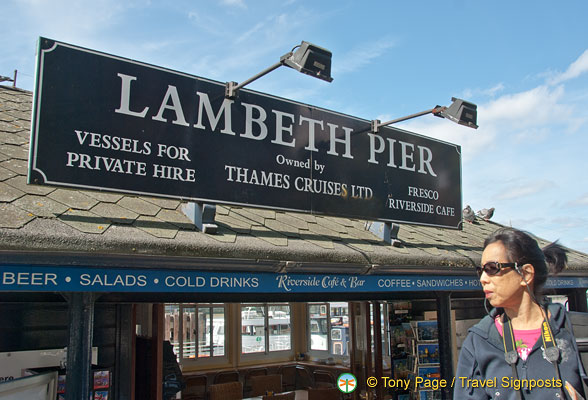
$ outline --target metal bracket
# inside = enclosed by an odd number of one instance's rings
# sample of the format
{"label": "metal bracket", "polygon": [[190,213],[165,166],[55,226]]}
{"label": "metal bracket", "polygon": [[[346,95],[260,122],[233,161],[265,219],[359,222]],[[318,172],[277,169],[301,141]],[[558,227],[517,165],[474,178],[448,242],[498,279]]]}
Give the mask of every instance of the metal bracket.
{"label": "metal bracket", "polygon": [[204,233],[213,234],[217,233],[218,226],[215,222],[216,205],[203,203],[189,202],[183,206],[182,210],[187,217],[191,220],[198,229]]}
{"label": "metal bracket", "polygon": [[238,95],[238,83],[233,81],[230,81],[225,83],[225,98],[231,99],[235,99]]}
{"label": "metal bracket", "polygon": [[389,222],[373,221],[368,221],[365,226],[366,230],[368,230],[373,233],[380,238],[386,243],[391,245],[395,247],[400,247],[402,243],[398,238],[398,233],[401,225]]}
{"label": "metal bracket", "polygon": [[375,133],[379,133],[379,129],[382,125],[380,120],[376,119],[370,122],[370,128],[371,132]]}

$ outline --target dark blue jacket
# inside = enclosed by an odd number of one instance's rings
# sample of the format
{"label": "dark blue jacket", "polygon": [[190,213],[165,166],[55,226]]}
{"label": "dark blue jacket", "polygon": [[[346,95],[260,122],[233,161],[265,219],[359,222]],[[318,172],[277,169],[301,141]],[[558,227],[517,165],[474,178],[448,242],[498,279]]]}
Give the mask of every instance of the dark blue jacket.
{"label": "dark blue jacket", "polygon": [[496,328],[493,317],[502,312],[502,309],[494,310],[470,330],[460,352],[454,385],[454,399],[503,399],[516,400],[516,386],[525,383],[524,379],[531,380],[526,384],[536,384],[544,387],[523,388],[522,399],[562,399],[562,385],[567,380],[584,397],[578,358],[578,349],[575,339],[569,330],[569,322],[564,308],[558,304],[549,304],[550,322],[560,353],[559,368],[562,382],[557,382],[555,366],[544,358],[541,336],[525,361],[519,358],[516,365],[519,381],[514,380],[512,368],[505,360],[505,353],[502,337]]}

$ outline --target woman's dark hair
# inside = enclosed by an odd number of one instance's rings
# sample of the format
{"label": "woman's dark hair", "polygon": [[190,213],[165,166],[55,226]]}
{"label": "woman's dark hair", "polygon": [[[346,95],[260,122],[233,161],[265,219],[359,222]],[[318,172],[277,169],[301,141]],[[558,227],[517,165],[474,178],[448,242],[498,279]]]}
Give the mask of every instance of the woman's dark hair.
{"label": "woman's dark hair", "polygon": [[540,294],[548,276],[557,274],[563,270],[566,266],[567,260],[566,249],[557,242],[552,243],[541,249],[535,239],[529,233],[512,228],[505,227],[499,229],[490,235],[484,242],[484,248],[493,243],[497,242],[501,242],[505,248],[510,262],[516,262],[520,264],[532,264],[535,272],[534,281],[534,291],[536,295]]}

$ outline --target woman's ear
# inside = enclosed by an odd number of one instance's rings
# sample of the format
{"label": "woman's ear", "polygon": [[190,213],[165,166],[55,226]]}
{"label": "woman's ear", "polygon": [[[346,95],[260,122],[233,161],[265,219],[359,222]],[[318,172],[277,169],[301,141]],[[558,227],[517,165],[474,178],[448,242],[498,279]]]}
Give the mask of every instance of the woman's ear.
{"label": "woman's ear", "polygon": [[534,280],[534,277],[535,273],[534,268],[532,264],[524,264],[524,265],[520,267],[521,274],[524,280],[520,283],[524,286],[529,285],[531,285]]}

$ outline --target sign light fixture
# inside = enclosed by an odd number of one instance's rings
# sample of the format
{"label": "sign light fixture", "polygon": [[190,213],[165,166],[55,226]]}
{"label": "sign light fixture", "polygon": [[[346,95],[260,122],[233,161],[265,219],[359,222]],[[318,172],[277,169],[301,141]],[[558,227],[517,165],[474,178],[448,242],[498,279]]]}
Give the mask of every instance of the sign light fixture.
{"label": "sign light fixture", "polygon": [[425,115],[430,113],[441,118],[446,118],[461,125],[476,129],[478,128],[477,121],[477,106],[474,104],[458,98],[452,97],[452,103],[449,107],[437,105],[435,108],[392,120],[383,123],[379,120],[371,120],[371,130],[374,134],[379,132],[380,127],[389,125]]}
{"label": "sign light fixture", "polygon": [[287,66],[305,74],[330,82],[334,79],[331,76],[331,62],[332,54],[330,51],[305,41],[304,41],[289,52],[280,57],[280,61],[239,84],[236,82],[226,82],[225,97],[231,99],[237,97],[239,89],[282,66]]}

